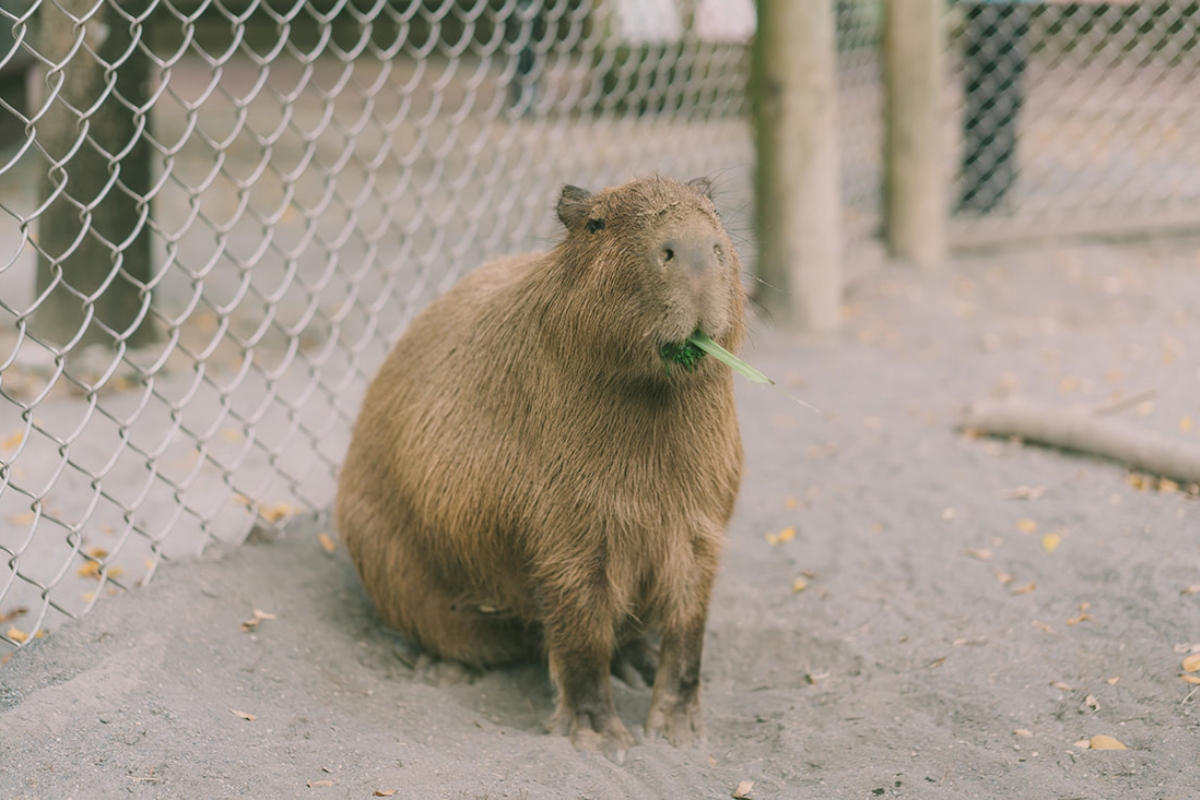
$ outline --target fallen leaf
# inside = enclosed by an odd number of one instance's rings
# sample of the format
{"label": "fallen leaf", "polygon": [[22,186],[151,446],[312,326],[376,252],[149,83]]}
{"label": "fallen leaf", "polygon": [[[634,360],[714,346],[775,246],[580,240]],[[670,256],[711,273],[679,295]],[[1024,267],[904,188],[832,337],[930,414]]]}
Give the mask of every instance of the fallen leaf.
{"label": "fallen leaf", "polygon": [[1200,675],[1184,674],[1180,676],[1182,680],[1191,684],[1196,685],[1200,685]]}
{"label": "fallen leaf", "polygon": [[795,539],[796,531],[794,527],[787,527],[777,534],[769,533],[765,536],[767,542],[772,545],[775,545]]}
{"label": "fallen leaf", "polygon": [[0,612],[0,623],[6,623],[19,616],[28,612],[28,608],[21,606],[20,607],[16,607],[6,612]]}
{"label": "fallen leaf", "polygon": [[927,665],[927,669],[933,669],[940,666],[944,664],[947,658],[945,655],[936,659]]}
{"label": "fallen leaf", "polygon": [[257,507],[258,514],[266,521],[272,523],[278,522],[294,512],[295,508],[291,505],[286,503],[276,503],[274,504],[259,504]]}
{"label": "fallen leaf", "polygon": [[373,796],[378,797],[390,797],[397,794],[398,790],[394,789],[388,790],[376,790],[373,792]]}
{"label": "fallen leaf", "polygon": [[1160,493],[1173,493],[1179,490],[1179,484],[1176,482],[1167,478],[1160,478],[1157,484],[1157,488]]}
{"label": "fallen leaf", "polygon": [[1030,582],[1022,586],[1013,589],[1011,593],[1014,595],[1022,595],[1032,593],[1036,588],[1036,582]]}
{"label": "fallen leaf", "polygon": [[77,571],[77,576],[88,578],[99,578],[101,565],[99,562],[89,561],[80,566]]}
{"label": "fallen leaf", "polygon": [[754,785],[753,781],[746,780],[740,782],[731,796],[736,800],[745,800],[749,797]]}
{"label": "fallen leaf", "polygon": [[1042,538],[1042,548],[1048,553],[1053,553],[1061,543],[1062,539],[1061,535],[1056,533],[1047,533]]}
{"label": "fallen leaf", "polygon": [[27,633],[14,626],[10,626],[6,632],[6,636],[13,641],[19,644],[25,642],[30,637]]}
{"label": "fallen leaf", "polygon": [[1089,748],[1093,750],[1124,750],[1129,749],[1122,743],[1113,737],[1105,735],[1094,735],[1089,741]]}
{"label": "fallen leaf", "polygon": [[327,532],[323,532],[318,535],[318,540],[322,548],[328,553],[333,553],[337,546],[335,541]]}
{"label": "fallen leaf", "polygon": [[993,552],[989,549],[984,549],[968,548],[963,552],[967,555],[981,561],[990,561],[993,556]]}
{"label": "fallen leaf", "polygon": [[9,451],[16,449],[24,440],[25,434],[23,430],[18,430],[3,439],[0,443],[0,450]]}
{"label": "fallen leaf", "polygon": [[1074,743],[1074,746],[1086,749],[1090,748],[1090,739],[1082,739]]}
{"label": "fallen leaf", "polygon": [[309,788],[325,788],[334,786],[336,782],[332,780],[308,780],[305,785]]}
{"label": "fallen leaf", "polygon": [[1016,522],[1015,526],[1018,531],[1022,533],[1029,534],[1035,533],[1038,528],[1038,523],[1034,520],[1026,518],[1022,518]]}
{"label": "fallen leaf", "polygon": [[1200,654],[1194,654],[1184,658],[1182,665],[1184,670],[1188,672],[1195,672],[1200,671]]}
{"label": "fallen leaf", "polygon": [[277,615],[265,612],[255,609],[253,619],[247,620],[241,623],[240,628],[243,632],[248,632],[256,629],[263,620],[270,620],[277,619]]}
{"label": "fallen leaf", "polygon": [[1200,584],[1194,584],[1187,587],[1180,592],[1184,595],[1189,595],[1200,594]]}
{"label": "fallen leaf", "polygon": [[1033,620],[1031,623],[1032,626],[1037,628],[1048,634],[1053,634],[1053,629],[1049,624],[1042,622],[1038,620]]}
{"label": "fallen leaf", "polygon": [[245,439],[245,434],[240,430],[232,428],[225,428],[220,431],[220,437],[225,443],[237,444],[243,442]]}
{"label": "fallen leaf", "polygon": [[1083,602],[1079,604],[1080,613],[1075,617],[1071,618],[1066,621],[1066,625],[1074,625],[1086,620],[1091,620],[1092,618],[1087,613],[1087,611],[1090,607],[1090,602]]}
{"label": "fallen leaf", "polygon": [[7,518],[8,522],[14,525],[27,525],[33,522],[36,518],[36,514],[33,510],[13,515],[12,515]]}
{"label": "fallen leaf", "polygon": [[1107,678],[1106,683],[1110,685],[1116,685],[1120,680],[1120,676],[1115,676],[1108,679]]}
{"label": "fallen leaf", "polygon": [[1089,695],[1085,697],[1084,705],[1096,711],[1100,710],[1100,705],[1097,699],[1094,695]]}
{"label": "fallen leaf", "polygon": [[1059,681],[1051,684],[1052,687],[1057,688],[1063,691],[1074,691],[1073,687],[1067,683]]}
{"label": "fallen leaf", "polygon": [[1032,737],[1033,733],[1026,729],[1015,729],[1013,732],[1014,735],[1025,737]]}
{"label": "fallen leaf", "polygon": [[246,712],[233,709],[229,709],[232,714],[242,719],[249,721],[253,721],[257,719],[256,715]]}
{"label": "fallen leaf", "polygon": [[996,578],[1002,585],[1007,586],[1011,585],[1015,579],[1012,575],[1002,571],[997,570],[995,573]]}
{"label": "fallen leaf", "polygon": [[801,577],[796,577],[792,585],[792,589],[793,593],[799,593],[804,591],[808,586],[807,581]]}
{"label": "fallen leaf", "polygon": [[1126,479],[1128,484],[1139,491],[1143,491],[1151,487],[1151,479],[1142,474],[1134,472],[1128,474]]}
{"label": "fallen leaf", "polygon": [[1179,654],[1200,653],[1200,643],[1191,643],[1186,642],[1182,643],[1179,643],[1173,646],[1173,651]]}

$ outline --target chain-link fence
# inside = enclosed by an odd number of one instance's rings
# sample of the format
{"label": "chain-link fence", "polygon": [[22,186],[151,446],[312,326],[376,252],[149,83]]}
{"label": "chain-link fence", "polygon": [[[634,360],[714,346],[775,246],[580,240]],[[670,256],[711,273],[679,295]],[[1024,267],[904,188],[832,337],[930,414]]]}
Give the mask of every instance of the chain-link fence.
{"label": "chain-link fence", "polygon": [[1191,0],[1119,2],[964,2],[951,5],[949,24],[955,137],[954,239],[965,243],[1069,232],[1095,232],[1200,225],[1200,46],[1200,5]]}
{"label": "chain-link fence", "polygon": [[732,229],[745,231],[752,162],[745,91],[751,4],[548,0],[199,0],[4,0],[0,63],[3,152],[0,169],[0,627],[10,646],[89,609],[100,598],[148,580],[164,559],[198,552],[215,541],[240,541],[254,524],[329,504],[346,436],[366,382],[412,314],[465,270],[504,253],[546,246],[557,234],[551,210],[562,182],[602,186],[644,173],[715,176]]}
{"label": "chain-link fence", "polygon": [[[714,176],[725,221],[748,252],[752,147],[746,77],[754,8],[747,0],[0,0],[0,423],[0,646],[17,644],[152,576],[162,561],[245,538],[253,525],[328,506],[348,431],[367,381],[413,314],[465,271],[499,254],[547,246],[558,235],[551,210],[560,184],[606,185],[646,173]],[[1169,2],[1136,5],[957,3],[948,6],[956,240],[976,241],[1045,226],[1147,224],[1188,216],[1200,183],[1194,53],[1196,5]],[[835,0],[843,203],[848,238],[865,241],[879,231],[882,164],[881,0]]]}

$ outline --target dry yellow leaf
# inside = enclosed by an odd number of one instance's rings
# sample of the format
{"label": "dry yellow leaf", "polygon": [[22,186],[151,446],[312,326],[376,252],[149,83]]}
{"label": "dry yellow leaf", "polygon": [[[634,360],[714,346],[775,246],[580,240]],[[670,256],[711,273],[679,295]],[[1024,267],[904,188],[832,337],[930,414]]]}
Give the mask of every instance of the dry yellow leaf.
{"label": "dry yellow leaf", "polygon": [[1042,538],[1042,548],[1048,553],[1053,553],[1061,543],[1062,539],[1061,535],[1056,533],[1047,533]]}
{"label": "dry yellow leaf", "polygon": [[1157,485],[1158,491],[1162,493],[1172,493],[1178,491],[1179,487],[1178,483],[1167,478],[1159,478]]}
{"label": "dry yellow leaf", "polygon": [[1022,586],[1016,588],[1012,590],[1012,595],[1022,595],[1032,593],[1036,588],[1036,582],[1030,582]]}
{"label": "dry yellow leaf", "polygon": [[84,552],[91,557],[98,559],[102,559],[108,556],[108,552],[104,547],[94,546],[93,547],[85,548]]}
{"label": "dry yellow leaf", "polygon": [[0,623],[8,622],[17,617],[28,612],[28,608],[22,606],[20,607],[16,607],[6,612],[0,612]]}
{"label": "dry yellow leaf", "polygon": [[238,444],[244,441],[245,437],[244,433],[240,430],[232,428],[225,428],[220,431],[219,435],[222,441],[233,444]]}
{"label": "dry yellow leaf", "polygon": [[1110,685],[1116,685],[1120,680],[1120,676],[1115,676],[1108,679],[1107,678],[1106,683]]}
{"label": "dry yellow leaf", "polygon": [[229,709],[232,714],[242,719],[249,721],[253,721],[257,719],[256,715],[246,712],[233,709]]}
{"label": "dry yellow leaf", "polygon": [[378,797],[390,797],[397,794],[398,790],[394,789],[388,790],[376,790],[373,792],[373,796]]}
{"label": "dry yellow leaf", "polygon": [[1196,685],[1200,685],[1200,675],[1184,674],[1180,676],[1182,680],[1191,684]]}
{"label": "dry yellow leaf", "polygon": [[777,533],[768,533],[765,537],[767,542],[772,545],[775,545],[795,539],[796,531],[794,527],[788,527]]}
{"label": "dry yellow leaf", "polygon": [[1031,625],[1046,633],[1050,634],[1054,633],[1052,628],[1049,624],[1036,620],[1031,621]]}
{"label": "dry yellow leaf", "polygon": [[100,574],[100,569],[101,565],[99,562],[89,561],[80,566],[77,571],[77,575],[80,577],[91,578],[98,578]]}
{"label": "dry yellow leaf", "polygon": [[1125,750],[1128,748],[1122,743],[1113,737],[1105,735],[1094,735],[1089,741],[1089,747],[1093,750]]}
{"label": "dry yellow leaf", "polygon": [[1025,737],[1032,737],[1033,733],[1026,729],[1015,729],[1013,732],[1014,735]]}
{"label": "dry yellow leaf", "polygon": [[808,583],[803,577],[796,577],[792,585],[792,589],[793,593],[799,593],[804,591],[808,587]]}
{"label": "dry yellow leaf", "polygon": [[327,532],[323,532],[318,535],[318,540],[321,547],[328,553],[333,553],[337,546],[335,541]]}
{"label": "dry yellow leaf", "polygon": [[1090,602],[1083,602],[1079,604],[1080,613],[1075,617],[1071,618],[1066,621],[1066,625],[1074,625],[1086,620],[1091,620],[1092,618],[1087,613],[1087,611],[1090,607]]}
{"label": "dry yellow leaf", "polygon": [[1200,671],[1200,654],[1194,654],[1184,658],[1182,665],[1184,670],[1188,672],[1195,672]]}
{"label": "dry yellow leaf", "polygon": [[798,507],[799,503],[796,497],[792,496],[785,497],[784,504],[785,508],[789,510],[794,510]]}
{"label": "dry yellow leaf", "polygon": [[997,570],[995,575],[997,579],[1002,585],[1007,586],[1011,585],[1015,579],[1012,575],[1002,571]]}
{"label": "dry yellow leaf", "polygon": [[754,781],[744,780],[739,783],[737,787],[731,795],[734,800],[748,800],[749,797],[754,785]]}
{"label": "dry yellow leaf", "polygon": [[96,591],[90,591],[83,594],[82,596],[83,602],[90,603],[94,601],[96,597]]}
{"label": "dry yellow leaf", "polygon": [[981,561],[990,561],[993,556],[993,552],[989,549],[968,548],[963,552],[967,555]]}
{"label": "dry yellow leaf", "polygon": [[1145,490],[1151,487],[1151,480],[1146,476],[1139,473],[1130,473],[1127,477],[1127,483],[1132,487],[1140,491]]}
{"label": "dry yellow leaf", "polygon": [[1187,587],[1181,591],[1181,594],[1188,595],[1200,594],[1200,584],[1194,584]]}
{"label": "dry yellow leaf", "polygon": [[265,520],[272,523],[278,522],[287,516],[293,513],[295,509],[290,504],[284,503],[277,503],[273,504],[259,504],[257,509],[260,516]]}
{"label": "dry yellow leaf", "polygon": [[335,781],[331,780],[308,780],[305,785],[309,788],[326,788],[335,785]]}
{"label": "dry yellow leaf", "polygon": [[33,510],[13,515],[12,515],[7,518],[9,523],[16,525],[27,525],[33,522],[36,518],[36,514]]}
{"label": "dry yellow leaf", "polygon": [[23,430],[18,430],[3,439],[0,443],[0,450],[6,451],[10,451],[15,449],[23,442],[25,434]]}
{"label": "dry yellow leaf", "polygon": [[1188,415],[1184,415],[1180,420],[1179,427],[1180,432],[1186,433],[1191,431],[1193,429],[1194,425],[1193,419]]}
{"label": "dry yellow leaf", "polygon": [[1074,690],[1072,686],[1064,682],[1058,681],[1051,684],[1052,687],[1059,689],[1063,691],[1072,691]]}
{"label": "dry yellow leaf", "polygon": [[1026,518],[1022,518],[1016,522],[1015,528],[1021,533],[1030,534],[1035,533],[1038,528],[1038,523],[1034,520]]}
{"label": "dry yellow leaf", "polygon": [[13,641],[19,643],[25,642],[30,637],[27,633],[14,626],[10,626],[6,632],[6,636]]}

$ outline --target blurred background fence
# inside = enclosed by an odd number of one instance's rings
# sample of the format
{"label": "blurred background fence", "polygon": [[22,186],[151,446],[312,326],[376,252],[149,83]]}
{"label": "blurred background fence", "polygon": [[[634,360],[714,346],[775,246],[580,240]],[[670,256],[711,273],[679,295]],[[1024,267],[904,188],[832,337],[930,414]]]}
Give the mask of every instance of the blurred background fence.
{"label": "blurred background fence", "polygon": [[[0,647],[20,644],[115,593],[151,579],[160,564],[329,504],[348,431],[367,381],[413,314],[465,271],[498,254],[550,246],[557,234],[551,210],[561,183],[603,186],[643,173],[716,177],[723,216],[753,265],[756,237],[750,233],[754,155],[748,84],[755,8],[746,0],[0,0]],[[1191,223],[1200,186],[1200,143],[1195,78],[1196,3],[956,5],[946,7],[945,133],[951,241],[967,245],[1074,227],[1081,231]],[[883,171],[882,0],[838,0],[829,4],[835,28],[842,233],[853,260],[871,249],[881,228]]]}

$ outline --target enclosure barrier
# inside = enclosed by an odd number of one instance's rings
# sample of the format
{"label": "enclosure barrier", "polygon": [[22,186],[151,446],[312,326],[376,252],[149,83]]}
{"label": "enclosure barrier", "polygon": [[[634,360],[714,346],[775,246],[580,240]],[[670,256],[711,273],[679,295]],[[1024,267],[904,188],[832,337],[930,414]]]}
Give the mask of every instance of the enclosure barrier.
{"label": "enclosure barrier", "polygon": [[[244,539],[253,527],[328,508],[351,423],[369,377],[417,310],[487,257],[551,245],[558,234],[551,209],[563,182],[599,187],[646,173],[715,177],[720,208],[749,265],[755,262],[750,185],[754,159],[747,87],[750,4],[716,0],[0,0],[0,423],[0,647],[20,645],[153,576],[162,562]],[[1086,229],[1188,222],[1200,189],[1195,3],[948,5],[945,17],[945,164],[952,244],[1003,240],[1049,225]],[[828,0],[835,30],[840,212],[845,243],[869,241],[881,232],[883,140],[880,1]]]}

